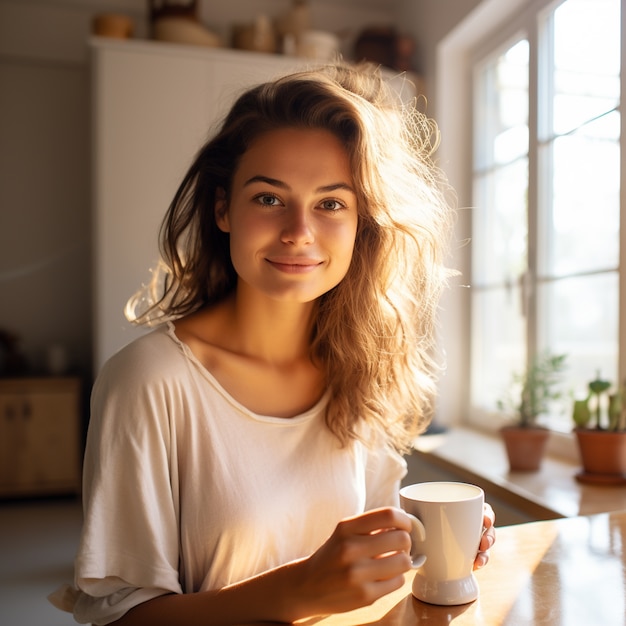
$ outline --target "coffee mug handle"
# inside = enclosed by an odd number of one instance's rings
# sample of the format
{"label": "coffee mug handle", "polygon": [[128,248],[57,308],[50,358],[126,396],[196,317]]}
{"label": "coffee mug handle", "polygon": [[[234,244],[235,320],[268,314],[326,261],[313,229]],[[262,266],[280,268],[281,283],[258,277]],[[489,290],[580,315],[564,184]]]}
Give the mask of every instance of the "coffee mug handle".
{"label": "coffee mug handle", "polygon": [[425,541],[426,537],[425,527],[418,518],[411,514],[407,514],[411,521],[411,533],[410,531],[412,545],[410,557],[412,562],[412,567],[417,569],[425,563],[426,559],[426,555],[417,553],[417,547],[418,543]]}

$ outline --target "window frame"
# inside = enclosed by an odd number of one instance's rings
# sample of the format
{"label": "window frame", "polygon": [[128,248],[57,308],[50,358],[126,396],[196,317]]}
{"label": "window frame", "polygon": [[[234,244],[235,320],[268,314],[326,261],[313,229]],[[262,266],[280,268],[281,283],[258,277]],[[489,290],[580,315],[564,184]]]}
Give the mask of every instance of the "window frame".
{"label": "window frame", "polygon": [[[471,211],[472,185],[472,127],[474,118],[473,99],[474,65],[491,51],[522,35],[530,42],[529,77],[529,193],[536,196],[539,182],[537,178],[538,132],[539,118],[537,90],[541,77],[537,56],[540,21],[537,16],[560,5],[563,0],[484,0],[464,21],[439,43],[437,50],[433,114],[441,130],[440,161],[458,198],[459,216],[455,240],[461,242],[471,240]],[[460,278],[451,282],[451,286],[442,303],[441,345],[447,361],[446,375],[441,379],[437,413],[438,422],[448,425],[462,424],[472,426],[469,414],[470,388],[467,374],[470,362],[471,303],[467,286],[471,272],[471,256],[467,245],[453,250],[453,266],[461,271]],[[618,370],[619,380],[626,379],[626,272],[619,272],[619,355]],[[620,113],[620,223],[626,225],[626,138],[623,105],[621,99],[618,109]],[[624,40],[626,36],[626,0],[621,0],[621,92],[626,94],[626,69]],[[554,437],[556,452],[571,455],[571,434]],[[626,267],[626,232],[623,228],[620,232],[620,249],[619,268]],[[478,427],[496,430],[502,425],[501,416],[493,415],[489,423],[481,422]],[[530,320],[527,341],[534,346],[537,330],[536,320]],[[536,205],[529,203],[531,228],[537,223]],[[472,106],[459,107],[458,102],[465,102]],[[529,269],[536,272],[537,268],[531,265]]]}

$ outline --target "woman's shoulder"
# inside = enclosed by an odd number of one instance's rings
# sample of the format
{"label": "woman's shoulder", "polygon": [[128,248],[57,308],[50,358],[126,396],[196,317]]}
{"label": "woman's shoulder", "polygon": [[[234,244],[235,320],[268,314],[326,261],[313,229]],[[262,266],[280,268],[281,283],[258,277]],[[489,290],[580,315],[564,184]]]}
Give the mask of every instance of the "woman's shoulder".
{"label": "woman's shoulder", "polygon": [[139,378],[144,380],[153,381],[168,377],[173,373],[181,370],[181,365],[186,359],[182,345],[177,341],[171,324],[167,323],[143,335],[129,343],[109,358],[98,375],[98,379],[121,378],[135,381]]}

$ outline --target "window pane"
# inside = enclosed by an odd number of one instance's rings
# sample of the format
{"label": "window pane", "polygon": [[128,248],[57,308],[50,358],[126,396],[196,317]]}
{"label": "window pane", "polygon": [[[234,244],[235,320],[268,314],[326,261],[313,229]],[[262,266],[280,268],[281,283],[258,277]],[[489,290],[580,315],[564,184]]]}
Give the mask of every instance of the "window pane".
{"label": "window pane", "polygon": [[474,191],[472,215],[472,330],[471,405],[474,410],[492,411],[510,383],[511,371],[522,369],[525,358],[525,324],[520,296],[520,277],[527,269],[528,227],[528,179],[529,45],[526,39],[517,41],[485,62],[476,76],[476,121],[474,175]]}
{"label": "window pane", "polygon": [[506,288],[483,290],[472,290],[472,336],[474,340],[472,347],[472,365],[471,370],[472,406],[492,410],[496,407],[498,399],[502,398],[510,383],[511,371],[521,371],[525,358],[525,322],[521,314],[521,299],[519,286],[511,286]]}
{"label": "window pane", "polygon": [[528,164],[527,159],[520,159],[505,167],[501,167],[476,180],[473,216],[473,235],[472,244],[473,266],[472,287],[516,282],[527,267],[527,210]]}
{"label": "window pane", "polygon": [[562,134],[616,107],[619,101],[620,89],[620,0],[568,0],[559,6],[554,13],[554,102],[553,129],[556,134]]}
{"label": "window pane", "polygon": [[[603,378],[617,383],[618,350],[618,272],[559,280],[540,285],[538,293],[541,319],[545,321],[542,330],[542,342],[549,340],[555,352],[568,354],[567,365],[567,392],[584,397],[589,382],[600,372]],[[564,429],[571,430],[571,422],[568,414],[563,420]]]}
{"label": "window pane", "polygon": [[577,132],[556,139],[551,152],[549,147],[543,149],[542,158],[548,160],[552,154],[553,162],[541,170],[552,173],[552,213],[547,209],[544,213],[543,251],[540,273],[552,276],[617,268],[619,255],[619,194],[620,160],[618,139],[619,135],[619,115],[615,112],[582,127]]}
{"label": "window pane", "polygon": [[479,169],[489,168],[494,164],[507,163],[527,153],[528,143],[528,41],[522,40],[510,47],[507,51],[485,64],[477,83],[477,92],[479,96],[476,104],[482,130],[476,141],[476,164]]}

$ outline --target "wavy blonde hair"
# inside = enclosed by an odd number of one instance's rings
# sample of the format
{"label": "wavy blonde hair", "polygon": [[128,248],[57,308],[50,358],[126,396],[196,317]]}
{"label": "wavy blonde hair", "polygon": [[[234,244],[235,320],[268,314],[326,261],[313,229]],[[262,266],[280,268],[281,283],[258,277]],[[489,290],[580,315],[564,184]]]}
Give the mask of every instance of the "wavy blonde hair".
{"label": "wavy blonde hair", "polygon": [[341,64],[298,73],[254,87],[238,98],[216,134],[199,152],[176,193],[163,222],[159,237],[164,269],[150,286],[130,300],[126,315],[134,322],[151,324],[177,318],[221,300],[236,288],[237,277],[230,258],[228,234],[218,229],[213,209],[218,191],[224,189],[228,200],[233,175],[244,152],[260,134],[280,127],[327,129],[341,140],[349,156],[357,195],[359,216],[353,259],[344,280],[318,300],[311,341],[311,358],[324,370],[330,395],[326,417],[328,427],[344,443],[356,437],[385,442],[404,452],[430,420],[439,365],[435,355],[435,324],[440,295],[449,274],[444,265],[453,216],[446,194],[447,185],[431,158],[438,138],[436,127],[414,104],[404,104],[375,68]]}

